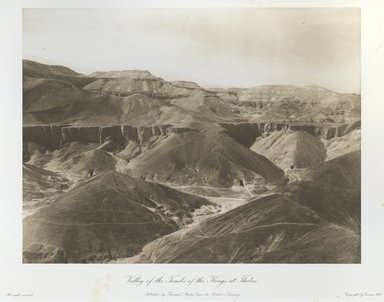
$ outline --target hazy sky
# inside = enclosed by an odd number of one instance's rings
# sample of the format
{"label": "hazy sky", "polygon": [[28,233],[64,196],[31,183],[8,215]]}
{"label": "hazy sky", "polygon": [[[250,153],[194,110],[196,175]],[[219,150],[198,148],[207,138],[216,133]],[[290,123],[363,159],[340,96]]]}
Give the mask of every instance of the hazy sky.
{"label": "hazy sky", "polygon": [[23,58],[29,59],[48,64],[64,65],[85,74],[101,70],[143,69],[167,80],[190,80],[206,87],[250,87],[267,84],[284,84],[303,85],[316,84],[341,92],[360,92],[360,10],[348,8],[300,9],[275,9],[241,8],[215,9],[207,8],[193,9],[23,9]]}

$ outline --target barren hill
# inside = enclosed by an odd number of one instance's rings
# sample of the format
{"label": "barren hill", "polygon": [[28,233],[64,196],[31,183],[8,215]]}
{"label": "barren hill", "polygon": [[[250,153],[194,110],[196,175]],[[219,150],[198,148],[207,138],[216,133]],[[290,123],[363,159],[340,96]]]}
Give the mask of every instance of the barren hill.
{"label": "barren hill", "polygon": [[226,134],[210,135],[204,134],[193,129],[180,129],[180,133],[173,133],[147,152],[140,155],[130,162],[127,167],[127,172],[139,177],[139,176],[154,180],[179,184],[187,184],[219,186],[231,186],[239,183],[239,179],[243,179],[247,182],[264,183],[277,183],[283,181],[283,171],[277,167],[267,159],[239,144]]}
{"label": "barren hill", "polygon": [[288,169],[292,165],[296,168],[310,167],[323,161],[326,157],[324,145],[323,144],[318,137],[313,136],[307,132],[303,131],[279,131],[257,141],[252,146],[250,149],[264,156],[273,162],[282,169]]}
{"label": "barren hill", "polygon": [[192,211],[209,202],[203,198],[177,191],[160,185],[144,182],[119,173],[110,172],[101,174],[78,185],[73,189],[61,195],[50,205],[39,210],[24,220],[24,261],[55,262],[82,262],[86,261],[95,262],[102,261],[105,257],[109,259],[118,256],[130,256],[138,252],[144,244],[158,237],[178,229],[177,224],[173,218],[182,219],[189,216]]}
{"label": "barren hill", "polygon": [[76,102],[80,101],[85,98],[87,98],[87,94],[79,88],[67,81],[54,79],[45,79],[25,78],[23,85],[23,109],[25,113],[30,113],[42,111],[47,111],[56,108],[68,108]]}
{"label": "barren hill", "polygon": [[58,65],[49,65],[36,62],[29,60],[23,60],[23,75],[38,78],[46,78],[69,77],[77,77],[82,75],[67,67]]}

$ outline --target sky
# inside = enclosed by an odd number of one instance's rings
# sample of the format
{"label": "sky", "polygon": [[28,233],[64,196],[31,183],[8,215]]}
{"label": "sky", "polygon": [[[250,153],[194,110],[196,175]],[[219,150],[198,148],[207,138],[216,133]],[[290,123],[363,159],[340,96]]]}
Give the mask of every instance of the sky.
{"label": "sky", "polygon": [[228,88],[233,87],[253,87],[261,85],[289,84],[300,86],[315,84],[340,92],[349,93],[360,93],[360,10],[356,8],[185,8],[167,9],[163,8],[121,9],[37,9],[23,9],[23,58],[47,64],[63,65],[83,74],[89,74],[96,71],[140,69],[149,71],[156,76],[169,81],[176,80],[193,81],[204,87]]}

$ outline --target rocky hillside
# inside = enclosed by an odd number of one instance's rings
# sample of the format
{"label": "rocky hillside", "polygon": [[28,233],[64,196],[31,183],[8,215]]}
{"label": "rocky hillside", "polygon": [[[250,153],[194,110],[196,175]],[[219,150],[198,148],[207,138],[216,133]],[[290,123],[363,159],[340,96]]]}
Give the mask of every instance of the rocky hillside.
{"label": "rocky hillside", "polygon": [[41,208],[35,213],[25,218],[23,224],[24,262],[97,262],[122,256],[131,256],[139,252],[144,244],[159,237],[177,230],[182,221],[191,217],[191,212],[210,202],[206,199],[185,193],[157,184],[150,183],[115,172],[107,172],[83,181],[71,190],[61,195],[48,206]]}
{"label": "rocky hillside", "polygon": [[260,263],[311,263],[360,262],[360,178],[359,171],[360,167],[359,152],[354,152],[321,164],[308,171],[303,180],[278,190],[273,194],[265,197],[253,199],[247,204],[206,221],[191,229],[177,232],[156,240],[144,247],[141,257],[139,262],[164,263]]}

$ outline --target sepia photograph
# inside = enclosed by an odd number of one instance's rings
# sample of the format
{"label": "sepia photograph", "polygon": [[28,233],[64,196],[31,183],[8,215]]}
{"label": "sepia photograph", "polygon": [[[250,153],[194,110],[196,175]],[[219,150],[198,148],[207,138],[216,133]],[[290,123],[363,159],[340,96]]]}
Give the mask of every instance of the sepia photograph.
{"label": "sepia photograph", "polygon": [[225,302],[256,301],[371,302],[384,300],[384,202],[382,191],[384,180],[383,147],[384,3],[380,0],[165,0],[3,0],[0,4],[0,101],[0,192],[0,301],[46,302],[167,301]]}
{"label": "sepia photograph", "polygon": [[184,263],[344,264],[361,263],[361,11],[358,7],[299,8],[23,8],[22,15],[22,249],[22,263],[82,263],[87,264]]}

